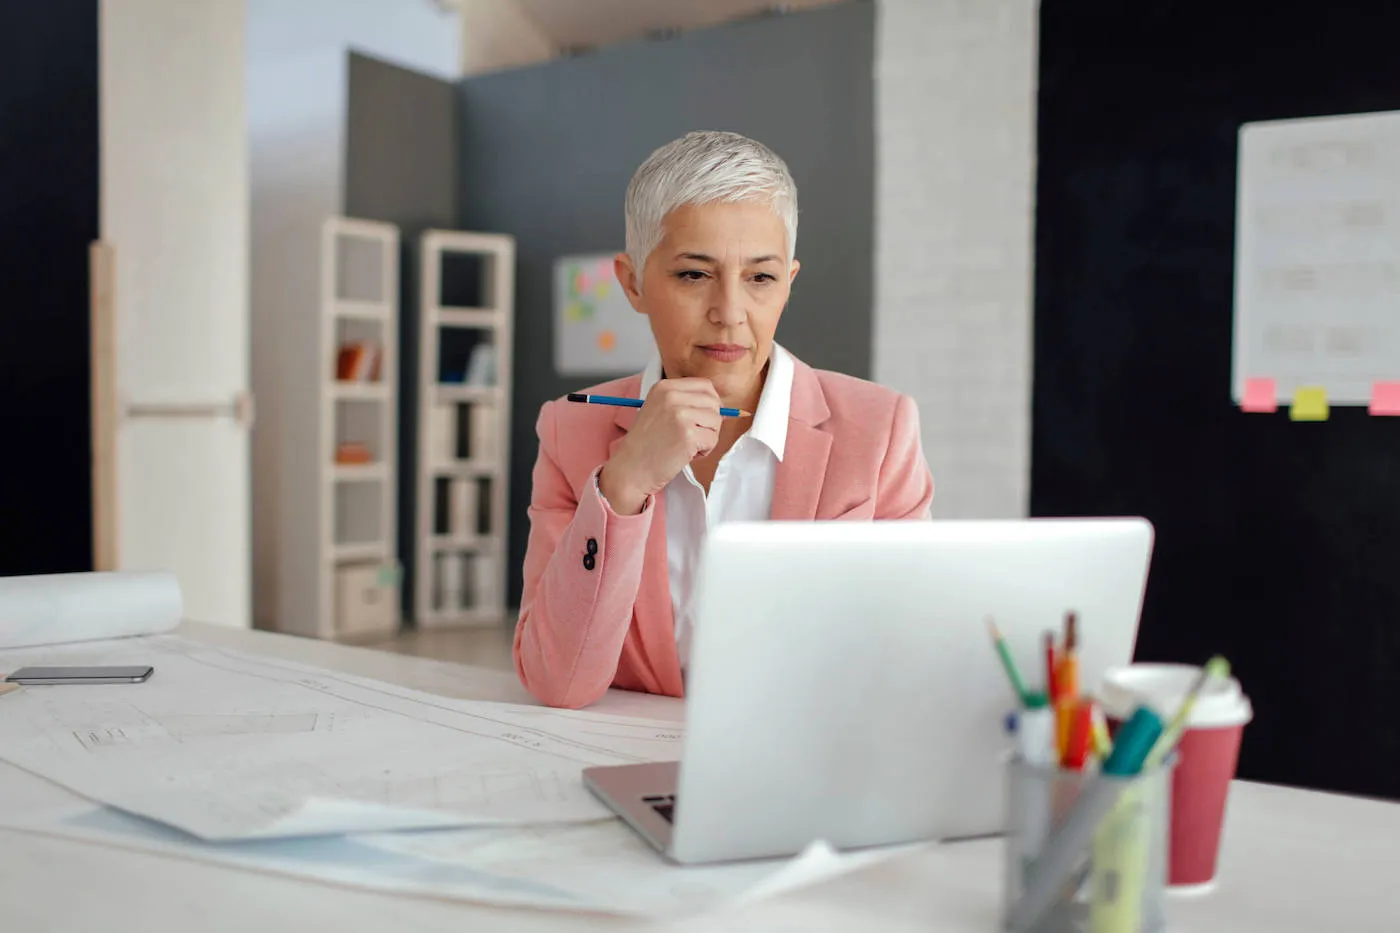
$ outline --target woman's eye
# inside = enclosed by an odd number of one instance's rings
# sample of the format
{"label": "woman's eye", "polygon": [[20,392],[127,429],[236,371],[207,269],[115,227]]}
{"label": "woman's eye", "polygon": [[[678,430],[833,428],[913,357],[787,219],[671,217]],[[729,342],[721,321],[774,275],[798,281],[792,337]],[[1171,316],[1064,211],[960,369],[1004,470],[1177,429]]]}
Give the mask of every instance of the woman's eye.
{"label": "woman's eye", "polygon": [[776,281],[776,277],[769,273],[759,273],[754,276],[754,280],[762,284],[765,284]]}
{"label": "woman's eye", "polygon": [[698,270],[682,270],[676,273],[677,277],[685,281],[699,281],[705,277],[705,272]]}

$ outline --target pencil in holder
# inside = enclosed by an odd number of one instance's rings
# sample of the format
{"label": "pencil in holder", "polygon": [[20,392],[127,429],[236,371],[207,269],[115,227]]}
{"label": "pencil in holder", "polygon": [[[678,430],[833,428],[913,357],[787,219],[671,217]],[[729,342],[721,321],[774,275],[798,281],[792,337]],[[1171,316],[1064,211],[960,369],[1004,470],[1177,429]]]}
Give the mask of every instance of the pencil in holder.
{"label": "pencil in holder", "polygon": [[1175,757],[1156,769],[1129,776],[1113,776],[1028,763],[1018,756],[1007,763],[1006,786],[1007,797],[1003,929],[1007,933],[1159,933],[1165,929],[1164,894],[1166,877],[1171,775]]}

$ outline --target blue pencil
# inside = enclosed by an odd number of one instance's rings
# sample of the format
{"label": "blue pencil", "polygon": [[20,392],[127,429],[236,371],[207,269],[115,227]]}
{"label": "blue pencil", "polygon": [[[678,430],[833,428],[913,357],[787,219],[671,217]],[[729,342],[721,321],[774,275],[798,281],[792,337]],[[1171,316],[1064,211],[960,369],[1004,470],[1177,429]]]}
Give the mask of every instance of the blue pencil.
{"label": "blue pencil", "polygon": [[[622,407],[640,408],[644,404],[642,399],[572,393],[567,396],[567,401],[589,404],[598,404]],[[725,417],[752,417],[751,413],[738,409],[721,407],[720,414]]]}

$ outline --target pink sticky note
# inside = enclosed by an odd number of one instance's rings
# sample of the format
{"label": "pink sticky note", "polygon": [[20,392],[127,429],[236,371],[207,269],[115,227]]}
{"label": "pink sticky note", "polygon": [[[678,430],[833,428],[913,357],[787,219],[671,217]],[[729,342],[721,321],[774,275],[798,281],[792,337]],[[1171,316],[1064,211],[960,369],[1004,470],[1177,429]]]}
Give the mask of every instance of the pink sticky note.
{"label": "pink sticky note", "polygon": [[1370,415],[1378,416],[1400,416],[1400,382],[1392,381],[1378,381],[1373,384],[1372,395],[1369,408]]}
{"label": "pink sticky note", "polygon": [[1250,413],[1272,413],[1277,411],[1277,402],[1276,381],[1272,378],[1247,378],[1245,385],[1245,389],[1240,405],[1242,411]]}

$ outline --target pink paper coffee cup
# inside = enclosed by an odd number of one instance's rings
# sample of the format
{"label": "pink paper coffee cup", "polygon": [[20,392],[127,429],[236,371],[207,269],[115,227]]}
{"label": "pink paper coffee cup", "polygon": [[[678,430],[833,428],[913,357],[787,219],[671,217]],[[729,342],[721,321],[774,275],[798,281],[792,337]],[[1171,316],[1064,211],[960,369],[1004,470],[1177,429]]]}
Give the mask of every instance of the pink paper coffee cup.
{"label": "pink paper coffee cup", "polygon": [[[1179,890],[1208,888],[1215,879],[1229,789],[1235,775],[1243,728],[1252,718],[1252,708],[1237,679],[1211,681],[1197,700],[1178,748],[1178,760],[1173,774],[1170,816],[1168,886]],[[1201,671],[1195,666],[1163,664],[1136,664],[1108,671],[1099,695],[1106,716],[1114,726],[1127,720],[1137,706],[1145,704],[1168,722],[1174,715]]]}

